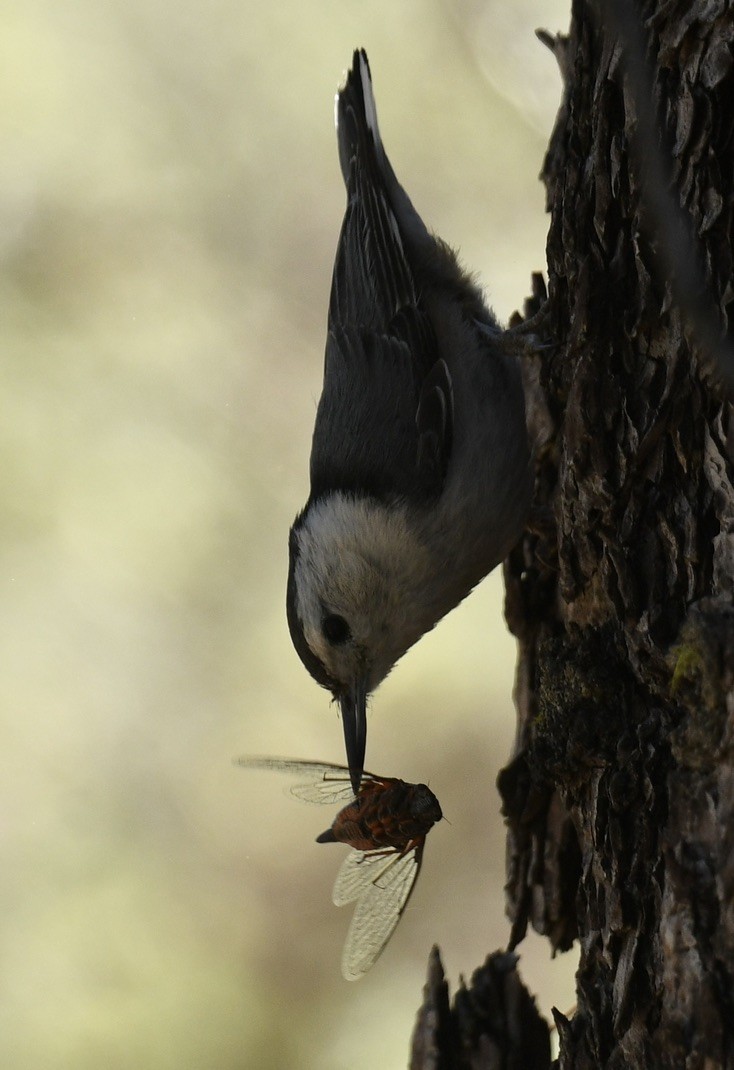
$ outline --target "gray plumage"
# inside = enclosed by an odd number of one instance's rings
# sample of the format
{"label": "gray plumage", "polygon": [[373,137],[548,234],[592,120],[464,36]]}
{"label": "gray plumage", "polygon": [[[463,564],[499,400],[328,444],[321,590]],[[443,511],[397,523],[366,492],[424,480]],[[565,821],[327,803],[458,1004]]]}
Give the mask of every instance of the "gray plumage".
{"label": "gray plumage", "polygon": [[287,605],[289,626],[295,647],[311,674],[341,702],[348,762],[357,789],[364,759],[366,700],[403,653],[453,607],[509,552],[521,533],[532,488],[522,386],[518,366],[481,294],[447,245],[429,233],[394,174],[380,140],[367,55],[359,50],[336,103],[339,157],[347,193],[347,207],[337,248],[330,299],[323,388],[313,434],[310,498],[291,529]]}

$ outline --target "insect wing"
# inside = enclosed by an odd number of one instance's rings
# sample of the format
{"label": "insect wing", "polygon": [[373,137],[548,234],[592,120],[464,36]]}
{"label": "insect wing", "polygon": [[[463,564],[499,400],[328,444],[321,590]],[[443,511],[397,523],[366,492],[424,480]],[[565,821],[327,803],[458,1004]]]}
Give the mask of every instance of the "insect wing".
{"label": "insect wing", "polygon": [[309,802],[325,804],[344,802],[354,799],[354,792],[348,776],[345,780],[326,780],[315,783],[305,783],[292,786],[289,792],[296,797]]}
{"label": "insect wing", "polygon": [[309,778],[306,782],[290,787],[289,793],[305,801],[328,804],[354,799],[348,768],[334,764],[311,761],[254,756],[239,758],[236,763],[246,768],[267,769]]}
{"label": "insect wing", "polygon": [[339,906],[358,900],[347,936],[342,957],[342,973],[346,980],[356,980],[370,969],[388,942],[406,907],[421,868],[423,847],[421,843],[402,856],[396,851],[389,853],[352,851],[344,861],[337,876],[332,895],[333,902]]}

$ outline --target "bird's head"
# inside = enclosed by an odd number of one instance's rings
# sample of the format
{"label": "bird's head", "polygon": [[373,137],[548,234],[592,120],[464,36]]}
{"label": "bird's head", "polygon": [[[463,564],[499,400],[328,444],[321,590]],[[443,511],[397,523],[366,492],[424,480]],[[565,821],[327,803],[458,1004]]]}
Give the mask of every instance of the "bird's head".
{"label": "bird's head", "polygon": [[403,508],[386,508],[374,499],[357,498],[340,492],[310,503],[292,526],[290,541],[290,562],[287,601],[288,620],[293,643],[306,668],[318,683],[330,690],[341,707],[348,764],[356,791],[363,768],[366,742],[366,706],[368,696],[385,677],[398,659],[426,629],[425,614],[420,611],[421,592],[430,574],[427,553],[410,530]]}

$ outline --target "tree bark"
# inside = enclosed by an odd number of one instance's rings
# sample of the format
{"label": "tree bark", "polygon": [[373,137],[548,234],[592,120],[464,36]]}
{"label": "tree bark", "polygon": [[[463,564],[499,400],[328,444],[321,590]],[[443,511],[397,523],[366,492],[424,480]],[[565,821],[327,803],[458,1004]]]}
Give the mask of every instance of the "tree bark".
{"label": "tree bark", "polygon": [[[643,166],[646,152],[671,158],[672,192],[688,218],[696,243],[682,255],[698,256],[710,306],[725,335],[734,313],[734,10],[727,0],[638,0],[632,5],[646,38],[661,144],[637,144],[639,109],[625,69],[625,49],[601,1],[574,0],[569,36],[547,40],[559,60],[566,90],[542,171],[551,219],[547,246],[548,294],[538,280],[527,313],[543,309],[536,328],[542,346],[524,360],[529,410],[536,438],[536,495],[533,526],[505,564],[507,620],[519,643],[516,695],[519,723],[517,750],[498,781],[508,828],[508,906],[511,948],[521,941],[528,924],[547,936],[552,951],[565,951],[578,941],[577,1008],[570,1020],[557,1013],[561,1068],[734,1067],[734,469],[731,406],[708,374],[702,336],[683,312],[668,271],[682,251],[666,249]],[[432,1062],[413,1052],[412,1067],[546,1066],[543,1053],[482,1061],[481,1046],[459,1043],[447,1022],[459,1012],[444,1006],[442,1044]]]}

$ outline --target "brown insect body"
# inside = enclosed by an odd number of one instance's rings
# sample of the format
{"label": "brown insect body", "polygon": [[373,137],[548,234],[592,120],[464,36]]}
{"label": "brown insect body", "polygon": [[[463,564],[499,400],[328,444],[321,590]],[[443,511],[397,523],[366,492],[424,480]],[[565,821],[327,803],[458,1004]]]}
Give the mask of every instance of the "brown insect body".
{"label": "brown insect body", "polygon": [[297,797],[311,802],[328,803],[350,800],[338,813],[331,827],[317,837],[317,842],[340,842],[353,848],[342,863],[333,888],[332,899],[337,906],[356,904],[343,952],[342,973],[347,980],[357,980],[372,966],[386,945],[406,907],[421,868],[425,839],[432,826],[443,817],[436,795],[427,786],[363,772],[358,796],[354,797],[348,768],[328,763],[290,759],[250,757],[239,759],[239,764],[252,768],[265,768],[309,777],[307,781],[289,789]]}
{"label": "brown insect body", "polygon": [[402,853],[423,842],[430,828],[442,817],[439,801],[426,785],[409,783],[395,778],[382,778],[364,773],[358,797],[340,811],[330,828],[317,837],[317,842],[342,842],[362,852],[387,849],[393,849]]}

